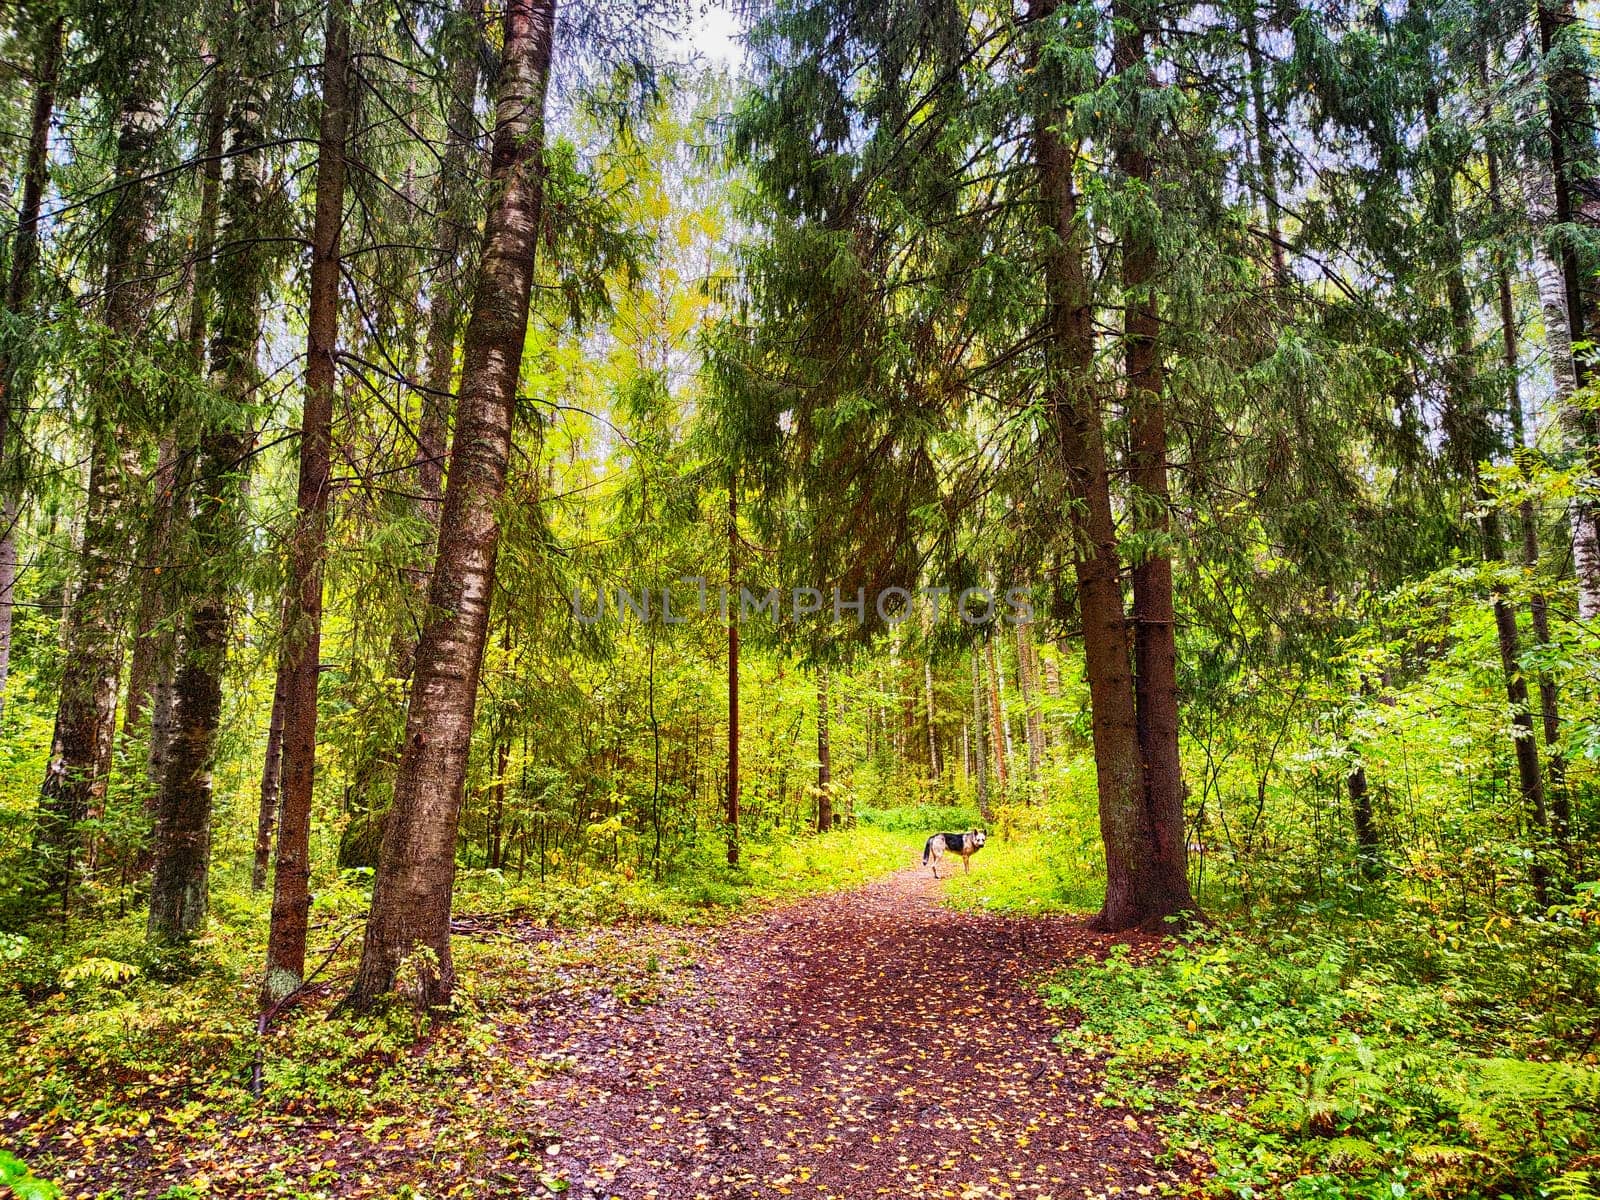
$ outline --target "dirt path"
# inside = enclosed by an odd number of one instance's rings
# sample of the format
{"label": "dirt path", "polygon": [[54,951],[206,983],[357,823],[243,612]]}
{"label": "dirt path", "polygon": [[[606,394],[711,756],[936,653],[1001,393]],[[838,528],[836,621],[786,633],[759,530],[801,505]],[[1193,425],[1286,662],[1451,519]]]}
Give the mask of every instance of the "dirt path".
{"label": "dirt path", "polygon": [[604,1013],[541,1012],[527,1049],[546,1058],[571,1055],[571,1070],[535,1084],[529,1099],[546,1125],[563,1136],[554,1156],[573,1196],[651,1198],[986,1196],[1040,1199],[1158,1191],[1178,1177],[1153,1163],[1161,1142],[1146,1120],[1096,1103],[1097,1072],[1052,1044],[1059,1025],[1024,982],[1029,975],[1108,944],[1075,921],[1057,918],[1011,918],[954,911],[938,904],[940,885],[919,871],[906,871],[856,892],[813,898],[728,928],[701,955],[699,986],[659,1005]]}

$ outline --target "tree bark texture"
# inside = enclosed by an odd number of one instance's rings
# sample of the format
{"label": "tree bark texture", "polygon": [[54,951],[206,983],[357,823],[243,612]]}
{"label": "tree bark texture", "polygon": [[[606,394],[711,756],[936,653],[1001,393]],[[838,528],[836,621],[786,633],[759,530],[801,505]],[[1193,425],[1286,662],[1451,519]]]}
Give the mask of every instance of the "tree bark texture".
{"label": "tree bark texture", "polygon": [[[126,483],[139,472],[138,445],[121,419],[141,386],[112,368],[95,377],[86,400],[89,429],[89,477],[79,561],[64,624],[65,664],[59,689],[51,753],[41,791],[35,844],[46,889],[59,892],[64,904],[80,839],[79,825],[103,795],[114,743],[117,688],[123,657],[122,616],[127,581],[126,550],[129,540]],[[161,157],[164,116],[159,97],[164,55],[150,29],[139,29],[126,73],[128,81],[116,118],[116,176],[125,182],[117,191],[106,233],[108,251],[102,319],[108,337],[126,346],[136,342],[152,312],[154,287],[148,260],[157,228],[160,194],[155,171]]]}
{"label": "tree bark texture", "polygon": [[[329,11],[325,37],[315,208],[313,218],[306,370],[295,522],[275,690],[282,694],[279,820],[274,868],[272,916],[261,998],[264,1006],[278,1002],[302,984],[310,903],[310,827],[316,775],[317,697],[320,671],[323,588],[331,466],[331,433],[336,381],[340,255],[350,114],[350,40],[344,3],[336,0]],[[264,780],[261,801],[263,811],[269,804]]]}
{"label": "tree bark texture", "polygon": [[495,510],[504,488],[539,233],[543,218],[543,129],[555,16],[553,0],[512,0],[507,4],[490,177],[492,198],[472,309],[465,336],[460,397],[429,596],[428,617],[420,639],[401,761],[377,871],[372,908],[351,1001],[359,1009],[393,988],[403,962],[416,954],[414,1001],[425,1006],[448,1003],[454,983],[449,924],[457,829],[487,629],[499,532]]}

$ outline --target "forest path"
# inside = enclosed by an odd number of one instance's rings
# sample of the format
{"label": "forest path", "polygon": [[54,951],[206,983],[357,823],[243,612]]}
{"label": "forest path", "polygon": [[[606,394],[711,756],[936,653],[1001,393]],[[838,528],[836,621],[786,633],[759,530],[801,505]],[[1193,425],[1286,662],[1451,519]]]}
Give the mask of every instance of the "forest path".
{"label": "forest path", "polygon": [[950,909],[939,903],[941,885],[922,870],[906,870],[859,890],[813,897],[724,927],[698,949],[694,985],[651,1007],[601,1004],[601,1011],[551,1008],[530,1023],[526,1048],[532,1055],[571,1062],[570,1070],[534,1083],[526,1100],[561,1141],[553,1156],[571,1196],[668,1198],[981,1196],[1037,1199],[1149,1193],[1178,1182],[1178,1174],[1153,1162],[1161,1142],[1148,1117],[1097,1104],[1098,1069],[1053,1044],[1060,1025],[1027,983],[1030,976],[1112,944],[1071,918],[1003,916]]}

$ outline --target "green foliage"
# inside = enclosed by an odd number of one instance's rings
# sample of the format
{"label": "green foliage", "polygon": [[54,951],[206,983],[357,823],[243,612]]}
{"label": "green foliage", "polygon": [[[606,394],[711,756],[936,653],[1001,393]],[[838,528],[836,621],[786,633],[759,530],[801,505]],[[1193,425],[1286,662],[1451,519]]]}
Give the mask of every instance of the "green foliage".
{"label": "green foliage", "polygon": [[1204,1148],[1216,1167],[1216,1190],[1233,1195],[1400,1197],[1406,1195],[1481,1197],[1540,1194],[1540,1189],[1585,1186],[1566,1172],[1593,1150],[1600,1133],[1600,1073],[1589,1054],[1583,1062],[1546,1060],[1513,1007],[1498,1011],[1472,1002],[1492,980],[1461,974],[1447,983],[1421,979],[1408,970],[1392,928],[1375,925],[1345,933],[1257,942],[1234,936],[1208,936],[1153,952],[1116,947],[1104,961],[1078,963],[1047,987],[1050,1001],[1070,1011],[1075,1024],[1063,1039],[1071,1051],[1105,1059],[1108,1101],[1164,1111],[1174,1144]]}
{"label": "green foliage", "polygon": [[0,1187],[8,1188],[16,1200],[58,1200],[63,1194],[59,1187],[34,1175],[24,1162],[8,1151],[0,1150]]}

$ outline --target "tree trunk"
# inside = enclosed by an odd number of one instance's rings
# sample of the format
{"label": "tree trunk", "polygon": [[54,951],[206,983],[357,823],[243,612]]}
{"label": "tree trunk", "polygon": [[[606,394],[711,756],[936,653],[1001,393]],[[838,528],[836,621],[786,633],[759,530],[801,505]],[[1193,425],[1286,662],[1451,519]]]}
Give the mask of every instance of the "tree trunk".
{"label": "tree trunk", "polygon": [[284,725],[286,674],[281,668],[276,672],[273,700],[264,755],[258,802],[257,826],[250,889],[256,893],[264,889],[271,861],[272,839],[276,825],[281,790],[283,729]]}
{"label": "tree trunk", "polygon": [[1042,720],[1038,704],[1038,684],[1036,663],[1031,633],[1031,624],[1024,622],[1016,626],[1016,641],[1018,657],[1018,680],[1024,711],[1030,777],[1038,778],[1043,756],[1044,741]]}
{"label": "tree trunk", "polygon": [[210,348],[210,367],[221,410],[202,433],[197,456],[196,492],[191,519],[194,556],[183,590],[187,611],[183,616],[173,687],[172,731],[159,788],[148,929],[152,938],[169,940],[191,935],[203,925],[207,910],[213,770],[221,715],[223,678],[232,623],[229,575],[245,538],[246,481],[253,460],[250,412],[258,382],[256,359],[264,318],[263,302],[271,279],[273,242],[256,237],[266,205],[266,44],[272,15],[256,3],[242,13],[242,77],[237,80],[228,118],[230,166],[220,205],[219,252],[215,281],[216,321]]}
{"label": "tree trunk", "polygon": [[433,276],[429,290],[426,342],[426,372],[421,393],[414,471],[417,494],[415,510],[428,533],[421,562],[407,574],[412,587],[415,613],[395,635],[393,649],[395,677],[410,680],[418,626],[421,622],[431,577],[431,560],[440,518],[447,433],[454,398],[452,388],[463,279],[460,258],[472,239],[473,219],[470,209],[475,183],[481,179],[481,164],[474,162],[477,124],[475,106],[479,69],[477,50],[482,13],[482,0],[464,0],[459,17],[459,30],[465,35],[449,45],[451,68],[446,121],[446,142],[433,197],[438,223]]}
{"label": "tree trunk", "polygon": [[818,793],[816,825],[818,833],[832,830],[834,821],[832,802],[830,729],[829,724],[829,674],[827,666],[819,666],[817,677],[817,729],[819,766],[818,771]]}
{"label": "tree trunk", "polygon": [[[329,10],[325,36],[315,207],[313,219],[307,349],[295,525],[290,548],[290,575],[285,601],[276,689],[282,694],[281,788],[271,922],[261,1000],[264,1008],[283,999],[303,983],[306,935],[310,908],[310,826],[316,774],[317,696],[320,673],[323,575],[329,497],[331,428],[336,382],[340,272],[340,233],[343,222],[347,142],[350,118],[350,41],[344,0],[336,0]],[[261,807],[268,805],[264,781]]]}
{"label": "tree trunk", "polygon": [[[1463,253],[1455,218],[1455,167],[1440,158],[1432,166],[1432,194],[1428,205],[1438,241],[1437,254],[1445,269],[1446,301],[1450,317],[1453,345],[1449,364],[1445,426],[1454,463],[1468,475],[1478,509],[1483,562],[1498,566],[1505,559],[1497,509],[1482,477],[1479,463],[1495,449],[1488,415],[1474,393],[1474,320],[1462,264]],[[1492,584],[1492,602],[1506,696],[1511,718],[1520,792],[1535,829],[1535,853],[1529,875],[1540,904],[1547,903],[1547,868],[1539,856],[1549,829],[1544,790],[1525,677],[1521,673],[1519,636],[1515,612],[1504,584]],[[1431,139],[1437,122],[1438,98],[1431,85],[1424,95],[1425,130]]]}
{"label": "tree trunk", "polygon": [[740,799],[739,756],[740,731],[739,702],[738,553],[736,480],[730,479],[728,502],[729,572],[729,603],[727,623],[727,683],[728,739],[725,808],[724,818],[727,842],[727,860],[730,866],[737,865],[739,857],[739,803]]}
{"label": "tree trunk", "polygon": [[502,848],[506,773],[509,768],[511,746],[508,732],[503,732],[494,747],[494,779],[490,789],[490,803],[486,821],[485,853],[487,869],[499,869],[502,864]]}
{"label": "tree trunk", "polygon": [[986,663],[988,671],[991,735],[994,746],[997,786],[1003,796],[1008,783],[1011,752],[1009,733],[1006,727],[1002,685],[994,640],[991,636],[985,640]]}
{"label": "tree trunk", "polygon": [[499,531],[495,509],[503,492],[543,206],[543,128],[554,25],[554,0],[508,0],[491,167],[491,200],[472,311],[465,337],[460,397],[427,616],[419,643],[404,744],[380,858],[361,961],[350,1001],[360,1009],[392,989],[403,961],[421,949],[429,954],[416,963],[416,1003],[429,1006],[448,1003],[455,983],[450,944],[450,903],[455,867],[455,843],[487,628]]}
{"label": "tree trunk", "polygon": [[[1520,792],[1528,809],[1530,822],[1534,832],[1535,854],[1530,863],[1530,879],[1540,906],[1548,903],[1549,872],[1546,864],[1540,857],[1550,828],[1526,682],[1519,665],[1520,650],[1515,612],[1502,589],[1496,589],[1493,602],[1496,628],[1508,705],[1511,711],[1512,731]],[[1495,519],[1492,513],[1484,517],[1486,527]],[[1492,535],[1485,529],[1486,538]]]}
{"label": "tree trunk", "polygon": [[1244,20],[1245,43],[1250,74],[1251,108],[1254,127],[1258,180],[1265,212],[1274,284],[1281,287],[1287,285],[1290,279],[1281,229],[1280,204],[1277,179],[1277,152],[1266,104],[1264,66],[1259,45],[1258,19],[1254,0],[1250,1]]}
{"label": "tree trunk", "polygon": [[[1168,916],[1172,897],[1146,894],[1143,887],[1154,846],[1148,817],[1126,619],[1119,579],[1119,556],[1101,417],[1094,389],[1094,301],[1085,270],[1085,231],[1073,182],[1074,149],[1066,144],[1057,129],[1057,113],[1043,113],[1035,119],[1034,150],[1040,177],[1043,220],[1051,238],[1044,270],[1047,307],[1045,404],[1062,458],[1090,696],[1101,832],[1107,860],[1106,899],[1093,924],[1103,930],[1127,929]],[[1053,10],[1055,0],[1031,0],[1030,16],[1043,17]]]}
{"label": "tree trunk", "polygon": [[938,751],[935,718],[935,699],[931,666],[931,661],[925,658],[923,673],[924,677],[925,721],[931,776],[936,780],[942,776],[942,765]]}
{"label": "tree trunk", "polygon": [[1364,764],[1358,762],[1347,776],[1347,785],[1351,804],[1353,825],[1356,838],[1359,864],[1363,877],[1370,881],[1380,878],[1383,870],[1380,839],[1377,828]]}
{"label": "tree trunk", "polygon": [[[1574,353],[1565,285],[1560,264],[1540,247],[1536,247],[1534,271],[1539,292],[1552,385],[1552,397],[1568,447],[1582,453],[1583,418],[1575,401],[1578,384],[1578,360]],[[1600,544],[1579,515],[1583,500],[1574,503],[1572,518],[1572,549],[1580,619],[1591,620],[1600,615]]]}
{"label": "tree trunk", "polygon": [[[1536,673],[1542,731],[1546,748],[1546,790],[1554,839],[1571,866],[1570,801],[1566,788],[1565,759],[1560,746],[1561,727],[1558,686],[1549,670]],[[1503,266],[1497,271],[1497,295],[1501,334],[1502,361],[1507,374],[1506,408],[1515,460],[1522,468],[1526,437],[1520,382],[1520,349],[1510,272]],[[1527,498],[1519,506],[1522,561],[1530,577],[1536,577],[1540,554],[1537,510],[1533,498]],[[1530,617],[1535,639],[1542,648],[1552,642],[1547,597],[1542,589],[1533,591],[1529,599]],[[1490,144],[1486,152],[1490,202],[1496,216],[1503,214],[1498,156]],[[1557,366],[1552,353],[1552,376],[1561,370],[1570,370],[1570,344],[1566,368]]]}
{"label": "tree trunk", "polygon": [[[127,579],[128,511],[125,488],[138,469],[138,447],[122,423],[122,413],[138,406],[137,398],[146,384],[112,369],[95,378],[86,403],[89,419],[89,476],[80,557],[71,604],[64,621],[65,665],[59,687],[51,755],[41,790],[35,849],[46,889],[60,892],[64,911],[82,821],[103,795],[114,743],[117,688],[123,655],[122,616]],[[103,321],[110,335],[127,346],[137,342],[153,309],[154,283],[148,262],[161,202],[156,177],[165,120],[157,92],[164,69],[163,50],[145,29],[136,29],[125,73],[129,81],[117,118],[116,176],[129,182],[118,191],[106,232],[108,250]]]}
{"label": "tree trunk", "polygon": [[[1581,28],[1573,0],[1537,0],[1536,21],[1544,72],[1554,206],[1554,246],[1561,276],[1569,346],[1586,341],[1600,332],[1600,297],[1595,275],[1600,263],[1584,241],[1600,221],[1600,203],[1595,194],[1596,148],[1594,130],[1595,118]],[[1581,405],[1563,404],[1561,414],[1569,444],[1582,455],[1588,465],[1572,510],[1574,562],[1579,587],[1580,617],[1588,621],[1600,616],[1600,500],[1594,493],[1600,485],[1600,428],[1593,412]],[[1574,382],[1579,389],[1587,383],[1590,369],[1581,358],[1573,361]]]}
{"label": "tree trunk", "polygon": [[[169,561],[180,518],[178,497],[187,495],[191,476],[187,456],[180,457],[174,437],[168,435],[161,440],[154,477],[150,520],[141,535],[138,596],[123,723],[124,734],[131,734],[143,717],[147,701],[152,706],[146,775],[157,789],[164,770],[166,745],[171,735],[172,689],[177,636],[166,618],[172,574]],[[191,265],[188,272],[189,308],[186,335],[196,374],[204,373],[206,328],[210,297],[211,261],[215,248],[228,111],[228,74],[212,60],[213,77],[208,92],[199,210]],[[155,815],[156,795],[153,789],[148,804],[151,817]]]}
{"label": "tree trunk", "polygon": [[[0,484],[0,539],[0,721],[3,721],[12,641],[12,616],[17,564],[15,531],[21,514],[15,497],[5,492],[4,485]],[[0,463],[0,472],[5,469]]]}
{"label": "tree trunk", "polygon": [[1145,147],[1151,131],[1142,128],[1146,93],[1159,86],[1146,58],[1146,29],[1154,19],[1142,0],[1116,5],[1115,65],[1126,86],[1134,89],[1130,113],[1115,140],[1114,157],[1134,192],[1151,211],[1131,213],[1123,236],[1122,267],[1126,393],[1130,416],[1130,480],[1137,494],[1134,506],[1143,530],[1153,535],[1153,549],[1132,570],[1136,719],[1144,771],[1146,818],[1150,841],[1142,858],[1139,887],[1148,917],[1187,912],[1195,907],[1188,883],[1176,673],[1175,614],[1173,571],[1168,539],[1170,528],[1164,378],[1157,296],[1158,259],[1154,235],[1144,222],[1156,220],[1153,167]]}
{"label": "tree trunk", "polygon": [[[45,30],[37,51],[28,141],[25,156],[22,192],[4,300],[5,313],[14,319],[26,311],[32,293],[38,256],[38,230],[43,192],[47,182],[50,127],[54,107],[65,22],[59,15]],[[3,716],[12,640],[14,588],[17,562],[16,529],[20,509],[13,484],[10,456],[13,434],[22,431],[21,413],[26,398],[12,362],[0,360],[0,716]]]}
{"label": "tree trunk", "polygon": [[982,667],[978,648],[975,644],[972,651],[972,696],[973,714],[972,729],[977,782],[977,800],[980,814],[986,822],[991,816],[988,773],[988,753],[985,734],[987,725],[982,678]]}

